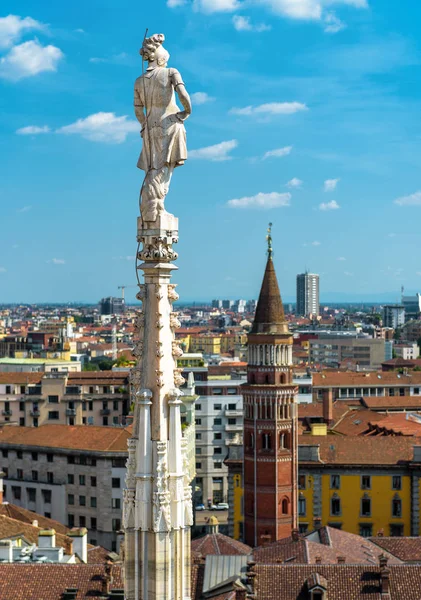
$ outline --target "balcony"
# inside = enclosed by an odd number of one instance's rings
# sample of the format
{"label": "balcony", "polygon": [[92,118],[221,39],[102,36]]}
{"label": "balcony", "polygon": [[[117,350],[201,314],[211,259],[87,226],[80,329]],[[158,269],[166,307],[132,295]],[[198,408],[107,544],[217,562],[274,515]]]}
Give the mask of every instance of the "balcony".
{"label": "balcony", "polygon": [[76,416],[76,409],[72,408],[67,408],[66,411],[66,416],[68,416],[72,417]]}
{"label": "balcony", "polygon": [[12,411],[10,410],[3,410],[2,413],[2,415],[6,416],[10,416],[12,415]]}
{"label": "balcony", "polygon": [[111,414],[111,410],[107,408],[105,409],[101,409],[100,411],[100,415],[103,416],[109,416]]}
{"label": "balcony", "polygon": [[225,409],[225,416],[228,417],[242,417],[243,415],[243,410],[238,409],[234,410]]}
{"label": "balcony", "polygon": [[42,393],[42,387],[40,386],[31,386],[27,388],[27,394],[31,396],[36,395],[41,395]]}
{"label": "balcony", "polygon": [[36,410],[31,410],[30,412],[30,416],[33,417],[38,417],[36,418],[40,417],[40,413],[39,409],[34,409]]}
{"label": "balcony", "polygon": [[237,424],[233,425],[226,425],[225,427],[225,431],[230,432],[242,432],[243,430],[243,424]]}

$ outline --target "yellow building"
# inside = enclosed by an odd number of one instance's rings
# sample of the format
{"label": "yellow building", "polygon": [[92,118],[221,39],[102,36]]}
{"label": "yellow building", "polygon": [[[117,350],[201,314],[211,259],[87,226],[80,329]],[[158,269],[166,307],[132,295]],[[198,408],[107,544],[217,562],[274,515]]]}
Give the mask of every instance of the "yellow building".
{"label": "yellow building", "polygon": [[217,335],[191,335],[190,338],[189,352],[195,353],[196,352],[200,352],[204,354],[221,354],[221,336]]}
{"label": "yellow building", "polygon": [[[409,436],[384,436],[380,437],[319,435],[315,436],[303,435],[299,440],[298,508],[300,529],[303,532],[312,530],[319,524],[338,528],[367,537],[383,532],[384,536],[417,536],[421,534],[419,501],[421,490],[421,439],[417,446],[417,438]],[[235,486],[242,488],[241,457],[234,458],[238,450],[232,454],[234,448],[230,447],[227,462],[229,469],[229,484],[234,488],[228,492],[233,505],[230,509],[231,531],[235,538],[242,530],[242,500],[240,492],[235,493]]]}

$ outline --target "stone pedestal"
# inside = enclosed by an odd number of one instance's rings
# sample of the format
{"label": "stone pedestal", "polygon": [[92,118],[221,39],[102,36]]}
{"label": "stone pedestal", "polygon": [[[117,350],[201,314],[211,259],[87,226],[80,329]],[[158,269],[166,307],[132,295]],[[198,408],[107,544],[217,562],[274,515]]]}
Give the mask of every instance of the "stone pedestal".
{"label": "stone pedestal", "polygon": [[178,258],[173,246],[178,240],[178,218],[163,212],[154,223],[144,223],[138,218],[138,240],[141,246],[137,256],[139,270],[143,271],[144,281],[137,296],[142,302],[142,309],[136,318],[135,354],[137,362],[131,373],[131,394],[135,404],[133,436],[129,441],[129,452],[123,510],[123,523],[125,531],[125,592],[127,600],[190,600],[190,527],[192,523],[192,506],[189,474],[185,470],[186,458],[182,436],[180,415],[181,393],[178,388],[184,381],[175,359],[182,354],[173,332],[181,326],[173,309],[173,302],[179,298],[171,281],[171,272],[177,268],[172,262]]}

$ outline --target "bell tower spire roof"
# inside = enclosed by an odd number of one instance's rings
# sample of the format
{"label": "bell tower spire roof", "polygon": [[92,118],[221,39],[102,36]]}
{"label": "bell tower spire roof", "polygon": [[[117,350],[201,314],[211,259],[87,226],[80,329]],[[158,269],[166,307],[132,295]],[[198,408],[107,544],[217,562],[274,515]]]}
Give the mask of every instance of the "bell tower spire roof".
{"label": "bell tower spire roof", "polygon": [[270,223],[267,237],[268,247],[267,251],[268,257],[255,315],[253,326],[251,332],[253,334],[288,333],[288,327],[285,319],[284,310],[273,261],[272,235],[271,234],[272,223]]}

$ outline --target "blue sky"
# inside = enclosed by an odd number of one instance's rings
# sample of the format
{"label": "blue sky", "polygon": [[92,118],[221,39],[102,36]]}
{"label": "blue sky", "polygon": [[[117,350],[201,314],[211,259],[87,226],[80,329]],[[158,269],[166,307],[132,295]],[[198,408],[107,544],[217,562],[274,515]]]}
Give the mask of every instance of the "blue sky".
{"label": "blue sky", "polygon": [[[0,302],[95,301],[104,296],[120,294],[116,286],[135,283],[136,220],[142,172],[135,167],[142,143],[133,113],[133,82],[142,70],[138,52],[146,26],[150,33],[164,32],[171,65],[179,69],[193,98],[194,112],[186,124],[191,159],[175,173],[166,206],[180,218],[179,271],[174,275],[182,300],[257,297],[265,261],[266,224],[272,220],[276,268],[284,299],[294,299],[295,275],[306,268],[321,275],[321,299],[381,297],[386,292],[398,297],[401,284],[409,291],[421,289],[421,199],[420,150],[421,51],[419,39],[421,4],[415,0],[236,0],[141,0],[74,0],[70,5],[57,2],[4,0],[0,16]],[[134,299],[134,287],[126,291],[128,300]]]}

